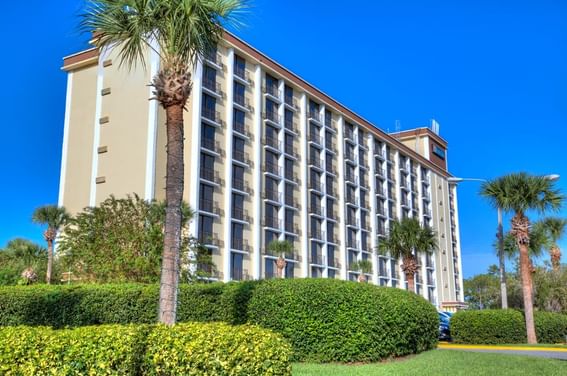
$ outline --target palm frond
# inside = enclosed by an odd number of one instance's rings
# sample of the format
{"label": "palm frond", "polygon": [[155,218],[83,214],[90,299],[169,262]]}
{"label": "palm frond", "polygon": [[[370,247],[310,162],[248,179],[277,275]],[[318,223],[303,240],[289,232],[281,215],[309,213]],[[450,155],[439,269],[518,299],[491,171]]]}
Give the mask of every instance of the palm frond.
{"label": "palm frond", "polygon": [[68,222],[70,218],[69,214],[64,207],[60,207],[55,205],[46,205],[36,209],[32,215],[32,220],[34,223],[46,225],[51,228],[57,231],[60,227],[64,225]]}

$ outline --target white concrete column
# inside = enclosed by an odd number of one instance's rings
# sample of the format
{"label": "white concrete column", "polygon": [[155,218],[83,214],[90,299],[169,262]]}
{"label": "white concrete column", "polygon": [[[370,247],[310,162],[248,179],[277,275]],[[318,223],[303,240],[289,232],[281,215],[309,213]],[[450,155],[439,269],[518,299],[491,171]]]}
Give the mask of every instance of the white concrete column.
{"label": "white concrete column", "polygon": [[302,93],[300,100],[300,144],[300,178],[302,182],[301,189],[301,221],[303,229],[302,232],[302,259],[301,263],[302,267],[302,277],[305,278],[309,277],[309,266],[310,244],[309,238],[310,234],[309,220],[308,193],[308,145],[307,104],[307,97],[305,93]]}
{"label": "white concrete column", "polygon": [[456,185],[451,186],[448,188],[452,190],[454,206],[455,228],[456,239],[457,243],[456,249],[458,253],[458,265],[460,273],[459,272],[460,294],[456,297],[462,302],[464,302],[464,294],[462,260],[461,248],[460,229],[458,211],[458,207],[457,192]]}
{"label": "white concrete column", "polygon": [[262,207],[263,203],[262,194],[262,137],[263,133],[262,114],[263,105],[262,100],[262,70],[260,65],[256,65],[254,76],[254,106],[255,110],[254,115],[254,139],[253,144],[255,168],[253,181],[254,187],[253,197],[254,207],[254,227],[253,256],[253,279],[261,279],[262,243]]}
{"label": "white concrete column", "polygon": [[368,144],[369,153],[368,160],[369,166],[370,206],[370,214],[371,228],[370,241],[372,253],[371,257],[373,268],[373,283],[377,285],[379,284],[379,268],[378,255],[376,251],[378,244],[378,233],[377,208],[376,185],[376,180],[375,155],[374,140],[373,136],[369,132],[368,139]]}
{"label": "white concrete column", "polygon": [[[145,186],[145,200],[151,200],[155,198],[155,174],[157,131],[158,101],[154,99],[148,102],[148,125],[147,134],[146,157]],[[158,73],[160,66],[159,53],[158,55],[159,44],[152,40],[151,42],[152,48],[150,51],[150,64],[149,79],[152,80]],[[148,87],[148,98],[154,97],[153,96],[154,87]]]}
{"label": "white concrete column", "polygon": [[224,249],[220,249],[223,253],[223,278],[226,283],[230,280],[230,270],[232,227],[232,175],[233,139],[233,117],[234,83],[233,72],[234,74],[234,48],[228,48],[226,87],[226,124],[225,149],[226,153],[225,160],[225,183],[224,208],[225,215],[224,240]]}
{"label": "white concrete column", "polygon": [[[200,150],[201,138],[201,122],[202,84],[202,74],[203,68],[202,63],[199,59],[195,66],[193,76],[192,106],[191,133],[190,140],[185,139],[185,147],[189,143],[190,147],[189,151],[193,157],[190,164],[189,174],[185,174],[185,179],[189,181],[189,189],[188,202],[191,208],[198,209],[198,201],[200,178],[200,158],[201,154]],[[199,219],[198,216],[190,222],[190,233],[197,238],[198,234]]]}
{"label": "white concrete column", "polygon": [[60,175],[59,191],[58,200],[58,206],[64,206],[64,195],[66,182],[67,160],[68,143],[70,122],[71,108],[72,99],[73,79],[73,72],[69,72],[67,78],[66,103],[65,110],[64,129],[62,149],[62,153]]}
{"label": "white concrete column", "polygon": [[337,142],[338,150],[337,158],[338,162],[338,182],[339,188],[338,213],[339,219],[338,228],[340,245],[339,246],[339,258],[341,261],[341,267],[340,271],[341,279],[347,280],[347,270],[348,256],[346,250],[346,224],[345,220],[346,214],[345,191],[345,170],[344,147],[344,119],[342,114],[337,121],[338,143]]}

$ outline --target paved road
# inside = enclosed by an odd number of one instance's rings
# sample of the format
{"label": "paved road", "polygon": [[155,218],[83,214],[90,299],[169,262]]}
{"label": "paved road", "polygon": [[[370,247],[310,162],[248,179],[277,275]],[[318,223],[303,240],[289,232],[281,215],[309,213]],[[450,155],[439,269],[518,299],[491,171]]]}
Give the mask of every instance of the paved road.
{"label": "paved road", "polygon": [[524,349],[520,348],[510,349],[502,349],[497,347],[493,348],[489,346],[485,347],[477,346],[444,345],[443,345],[438,346],[443,350],[452,350],[476,352],[493,353],[508,354],[540,357],[558,359],[567,361],[567,349],[557,348],[537,348]]}

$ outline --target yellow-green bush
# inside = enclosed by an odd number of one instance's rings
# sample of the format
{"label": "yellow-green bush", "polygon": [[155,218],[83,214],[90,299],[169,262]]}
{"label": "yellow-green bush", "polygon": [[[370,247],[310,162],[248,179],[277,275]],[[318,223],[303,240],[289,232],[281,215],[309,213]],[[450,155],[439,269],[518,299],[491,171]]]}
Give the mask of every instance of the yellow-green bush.
{"label": "yellow-green bush", "polygon": [[228,376],[273,375],[291,375],[289,360],[291,353],[291,349],[288,343],[279,336],[264,329],[248,325],[238,326],[232,326],[221,323],[209,324],[187,323],[177,325],[174,330],[165,326],[156,326],[148,338],[146,355],[143,368],[145,375],[188,375],[203,376],[224,375]]}
{"label": "yellow-green bush", "polygon": [[291,374],[289,359],[292,353],[289,346],[280,336],[260,328],[246,325],[233,327],[226,324],[190,323],[171,327],[151,325],[107,325],[55,330],[44,327],[10,327],[0,328],[0,374],[8,376],[81,375],[220,375],[243,375],[258,376],[263,375],[286,376]]}

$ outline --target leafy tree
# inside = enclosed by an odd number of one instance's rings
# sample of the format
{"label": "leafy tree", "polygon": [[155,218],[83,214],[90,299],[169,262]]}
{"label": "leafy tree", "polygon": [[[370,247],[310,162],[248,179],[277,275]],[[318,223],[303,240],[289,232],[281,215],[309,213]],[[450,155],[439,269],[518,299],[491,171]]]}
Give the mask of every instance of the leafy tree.
{"label": "leafy tree", "polygon": [[533,292],[530,257],[529,253],[530,243],[530,222],[525,213],[530,210],[542,212],[549,210],[558,210],[564,200],[564,196],[554,187],[554,182],[546,177],[532,176],[525,173],[518,173],[504,176],[482,184],[481,194],[490,200],[493,206],[508,212],[513,212],[511,231],[515,238],[520,254],[520,270],[521,274],[527,335],[528,343],[532,344],[537,343],[533,313]]}
{"label": "leafy tree", "polygon": [[0,285],[14,285],[20,283],[28,284],[33,281],[30,279],[26,280],[21,275],[27,270],[27,276],[35,275],[46,272],[47,262],[47,253],[46,249],[26,239],[17,238],[8,242],[6,246],[0,250]]}
{"label": "leafy tree", "polygon": [[500,293],[500,282],[498,274],[490,273],[480,274],[464,280],[464,291],[465,299],[469,305],[469,308],[474,309],[490,309],[501,308]]}
{"label": "leafy tree", "polygon": [[284,271],[287,264],[285,260],[286,255],[292,255],[294,251],[293,243],[287,240],[274,240],[268,244],[268,251],[278,255],[278,260],[276,261],[276,265],[278,272],[278,276],[285,279],[285,275]]}
{"label": "leafy tree", "polygon": [[47,243],[48,257],[46,276],[47,285],[51,283],[52,276],[54,252],[53,251],[53,244],[61,227],[65,225],[69,221],[70,217],[65,208],[54,205],[48,205],[37,208],[32,215],[32,221],[39,224],[47,225],[47,228],[43,235]]}
{"label": "leafy tree", "polygon": [[[161,252],[164,243],[165,205],[154,201],[149,202],[136,195],[121,199],[111,196],[96,207],[89,207],[72,219],[65,231],[60,242],[60,251],[68,268],[73,271],[74,276],[84,281],[109,282],[158,282],[160,274]],[[187,263],[190,256],[190,248],[196,245],[185,230],[182,239],[183,260]],[[187,225],[193,214],[187,205],[182,205],[182,227],[187,231]]]}
{"label": "leafy tree", "polygon": [[435,232],[430,228],[426,226],[422,227],[418,219],[414,218],[407,218],[400,220],[392,221],[387,238],[379,240],[378,252],[381,254],[389,254],[394,258],[402,258],[402,263],[401,268],[405,275],[409,290],[415,293],[415,274],[418,270],[417,256],[421,253],[429,254],[437,250],[438,247]]}
{"label": "leafy tree", "polygon": [[243,1],[237,0],[90,0],[81,25],[86,31],[96,33],[96,45],[102,50],[113,48],[117,50],[122,64],[132,67],[140,63],[145,66],[146,52],[151,49],[160,56],[160,69],[152,81],[155,97],[166,111],[167,154],[166,169],[166,207],[165,235],[163,244],[159,312],[159,322],[171,325],[176,322],[177,290],[179,278],[179,263],[182,240],[182,204],[184,180],[184,132],[183,111],[191,92],[192,82],[191,77],[192,65],[206,53],[214,49],[223,32],[222,24],[234,24],[236,20],[235,16],[243,7]]}

